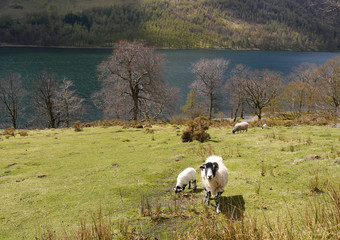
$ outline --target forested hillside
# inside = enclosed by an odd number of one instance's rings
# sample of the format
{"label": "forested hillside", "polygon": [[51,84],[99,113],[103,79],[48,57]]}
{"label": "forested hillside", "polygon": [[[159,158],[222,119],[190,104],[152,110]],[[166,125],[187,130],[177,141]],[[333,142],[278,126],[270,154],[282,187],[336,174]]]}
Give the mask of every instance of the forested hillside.
{"label": "forested hillside", "polygon": [[163,48],[218,48],[241,49],[290,50],[328,50],[332,51],[340,49],[340,39],[339,14],[326,12],[325,5],[311,4],[309,0],[179,0],[169,0],[93,1],[81,0],[69,2],[64,0],[54,1],[35,0],[25,1],[11,1],[1,0],[0,21],[0,44],[86,47],[111,47],[113,42],[123,39],[131,40],[138,39],[146,39],[150,44]]}

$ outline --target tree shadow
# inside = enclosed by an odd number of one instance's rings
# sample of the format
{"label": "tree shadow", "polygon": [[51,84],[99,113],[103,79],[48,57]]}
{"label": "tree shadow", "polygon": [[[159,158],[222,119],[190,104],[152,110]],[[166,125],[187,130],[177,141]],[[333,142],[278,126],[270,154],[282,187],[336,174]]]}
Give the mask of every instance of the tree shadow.
{"label": "tree shadow", "polygon": [[243,218],[243,214],[245,210],[245,203],[244,199],[242,195],[237,195],[235,196],[231,196],[227,197],[221,196],[220,200],[221,212],[231,218],[235,220],[240,220]]}

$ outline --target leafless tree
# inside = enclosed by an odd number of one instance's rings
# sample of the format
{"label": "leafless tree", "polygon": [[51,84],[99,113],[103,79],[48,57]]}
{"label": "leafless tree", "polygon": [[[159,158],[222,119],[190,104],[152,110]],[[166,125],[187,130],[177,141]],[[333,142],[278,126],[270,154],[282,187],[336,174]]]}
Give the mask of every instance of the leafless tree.
{"label": "leafless tree", "polygon": [[20,79],[21,78],[20,74],[16,73],[8,73],[5,78],[0,78],[0,106],[4,113],[10,118],[12,126],[15,128],[17,128],[18,115],[22,113],[24,109],[23,99],[27,95],[27,91],[23,87],[23,85]]}
{"label": "leafless tree", "polygon": [[114,88],[118,83],[114,84],[110,82],[103,82],[103,86],[102,86],[101,90],[97,91],[92,94],[91,98],[95,106],[103,111],[104,117],[105,118],[127,119],[130,114],[129,109],[132,104],[131,99],[125,94],[119,92],[119,87]]}
{"label": "leafless tree", "polygon": [[247,66],[240,64],[234,67],[230,74],[230,77],[224,86],[226,90],[229,94],[229,103],[230,103],[232,107],[231,114],[233,119],[234,117],[234,122],[236,121],[239,110],[240,112],[240,117],[243,118],[244,112],[244,106],[246,101],[245,96],[245,92],[243,89],[244,82],[246,81],[247,75],[250,70]]}
{"label": "leafless tree", "polygon": [[332,110],[340,116],[340,57],[336,57],[326,62],[324,65],[323,65],[318,68],[317,71],[320,83],[319,93],[320,97],[321,102],[318,107],[320,107]]}
{"label": "leafless tree", "polygon": [[269,107],[272,100],[276,98],[279,94],[282,87],[283,78],[279,72],[271,71],[266,69],[264,70],[258,70],[250,71],[246,70],[246,72],[242,75],[246,76],[242,88],[245,94],[245,98],[247,103],[251,109],[254,114],[261,120],[264,108]]}
{"label": "leafless tree", "polygon": [[207,98],[209,105],[208,109],[209,113],[209,119],[211,119],[215,102],[220,91],[223,83],[224,74],[229,64],[230,60],[218,59],[208,59],[202,58],[192,66],[192,71],[196,76],[196,80],[192,83],[191,88],[195,90],[198,94]]}
{"label": "leafless tree", "polygon": [[162,73],[164,60],[163,56],[156,52],[155,48],[146,46],[144,42],[138,41],[131,42],[125,41],[120,41],[114,45],[113,54],[99,65],[98,68],[100,74],[99,79],[102,83],[103,88],[102,92],[113,94],[113,96],[108,98],[109,94],[102,94],[107,99],[100,101],[105,104],[105,101],[109,101],[111,105],[117,113],[125,112],[132,116],[133,121],[142,118],[156,118],[166,110],[169,106],[174,105],[178,98],[174,95],[178,92],[173,89],[169,88],[163,77]]}
{"label": "leafless tree", "polygon": [[57,128],[61,122],[61,112],[56,103],[57,91],[58,87],[58,83],[55,79],[55,75],[45,72],[40,75],[38,80],[32,82],[33,90],[32,103],[38,114],[37,118],[43,117],[47,119],[49,128]]}
{"label": "leafless tree", "polygon": [[290,74],[288,78],[290,82],[285,89],[283,93],[283,100],[288,107],[288,110],[297,116],[302,114],[305,111],[310,111],[315,109],[316,102],[318,97],[318,90],[319,85],[317,80],[316,71],[316,65],[309,63],[301,63],[298,67],[294,68],[292,74]]}
{"label": "leafless tree", "polygon": [[63,122],[65,122],[66,127],[70,127],[70,124],[76,120],[76,115],[81,113],[82,108],[83,110],[83,105],[84,99],[79,97],[76,93],[76,90],[74,90],[74,86],[73,82],[64,78],[58,89],[56,93],[56,101],[55,99],[57,111],[61,113],[61,118]]}

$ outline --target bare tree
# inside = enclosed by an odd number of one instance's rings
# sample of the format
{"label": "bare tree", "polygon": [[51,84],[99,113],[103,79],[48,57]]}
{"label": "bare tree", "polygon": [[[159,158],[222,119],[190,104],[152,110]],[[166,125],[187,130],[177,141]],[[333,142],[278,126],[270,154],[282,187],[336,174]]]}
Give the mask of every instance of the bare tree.
{"label": "bare tree", "polygon": [[329,108],[339,115],[340,115],[340,57],[336,57],[326,62],[324,65],[323,65],[318,68],[318,74],[320,82],[320,90],[319,94],[321,97],[321,104],[319,104],[319,107],[324,106],[326,109]]}
{"label": "bare tree", "polygon": [[[100,74],[99,78],[103,84],[104,92],[108,91],[115,95],[111,99],[107,98],[106,100],[113,100],[111,106],[114,106],[116,111],[120,112],[124,111],[131,115],[133,120],[137,120],[141,117],[152,118],[156,118],[169,106],[173,104],[178,98],[171,95],[177,92],[170,89],[164,80],[162,74],[162,66],[164,62],[164,58],[152,47],[146,46],[143,42],[139,41],[130,42],[126,41],[120,41],[114,45],[113,54],[107,59],[102,62],[98,67]],[[124,104],[120,101],[124,99]],[[106,93],[104,96],[108,96]]]}
{"label": "bare tree", "polygon": [[245,93],[245,98],[247,103],[250,107],[253,113],[258,116],[259,119],[262,119],[263,109],[270,106],[272,100],[276,98],[279,94],[281,89],[283,80],[281,74],[277,72],[265,69],[260,71],[259,70],[251,71],[245,70],[244,76],[247,76],[243,82],[243,89]]}
{"label": "bare tree", "polygon": [[33,89],[33,95],[32,99],[33,103],[33,106],[36,110],[38,114],[38,117],[46,117],[48,124],[48,128],[57,128],[61,122],[60,115],[61,117],[61,112],[56,103],[57,91],[58,87],[58,83],[55,79],[55,75],[45,72],[41,75],[40,75],[38,80],[32,83]]}
{"label": "bare tree", "polygon": [[230,60],[218,59],[208,59],[202,58],[192,66],[192,71],[196,76],[196,80],[192,83],[191,88],[195,90],[198,94],[207,98],[209,105],[208,109],[209,113],[209,118],[211,120],[215,101],[217,98],[219,92],[220,92],[223,81],[224,74],[229,64]]}
{"label": "bare tree", "polygon": [[82,109],[83,105],[84,99],[79,97],[76,93],[76,90],[71,89],[75,87],[74,86],[73,82],[64,78],[58,89],[55,102],[56,102],[56,107],[61,114],[61,118],[64,123],[65,121],[66,127],[70,127],[70,124],[75,121],[76,115],[80,113]]}
{"label": "bare tree", "polygon": [[157,119],[163,117],[169,118],[176,110],[176,106],[180,99],[179,93],[179,89],[174,87],[169,87],[166,83],[161,81],[148,90],[145,94],[141,99],[140,103],[140,112],[144,119]]}
{"label": "bare tree", "polygon": [[114,84],[110,82],[103,82],[103,86],[102,86],[101,90],[97,91],[92,94],[91,98],[95,106],[103,111],[104,117],[105,118],[127,119],[130,114],[127,106],[132,106],[131,99],[125,94],[119,92],[119,87],[115,88]]}
{"label": "bare tree", "polygon": [[310,111],[315,109],[316,102],[318,97],[318,86],[316,72],[316,65],[309,63],[302,63],[297,67],[293,69],[293,73],[289,75],[290,82],[285,89],[283,93],[283,99],[289,110],[294,114],[298,116],[302,114],[305,111]]}
{"label": "bare tree", "polygon": [[247,66],[240,64],[235,66],[235,68],[231,71],[230,76],[231,76],[226,83],[224,87],[227,91],[229,94],[229,103],[231,104],[232,108],[231,113],[233,119],[234,117],[234,122],[236,121],[239,110],[240,112],[240,117],[243,118],[244,114],[244,106],[246,101],[245,96],[245,92],[243,89],[243,85],[246,80],[249,69]]}
{"label": "bare tree", "polygon": [[10,118],[12,126],[17,129],[17,125],[18,115],[24,110],[23,99],[27,94],[26,90],[23,87],[23,85],[20,79],[21,78],[20,74],[16,73],[8,73],[4,79],[0,77],[0,103],[1,107],[7,116]]}

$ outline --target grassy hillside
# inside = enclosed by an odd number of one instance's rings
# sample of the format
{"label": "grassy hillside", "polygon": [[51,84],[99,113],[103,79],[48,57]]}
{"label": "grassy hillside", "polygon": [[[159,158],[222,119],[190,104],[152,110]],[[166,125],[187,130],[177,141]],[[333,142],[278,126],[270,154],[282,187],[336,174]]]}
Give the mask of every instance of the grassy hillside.
{"label": "grassy hillside", "polygon": [[231,0],[199,0],[169,1],[169,0],[87,1],[82,0],[72,1],[58,0],[60,1],[29,0],[31,1],[1,1],[0,18],[0,44],[17,44],[30,45],[87,47],[92,46],[110,47],[115,42],[122,39],[146,39],[149,43],[159,47],[168,48],[219,48],[242,49],[299,50],[340,50],[339,36],[339,16],[329,17],[320,13],[317,4],[310,7],[308,1],[280,0],[245,0],[241,1]]}
{"label": "grassy hillside", "polygon": [[[115,237],[125,239],[129,236],[155,236],[161,239],[203,239],[204,235],[217,238],[219,232],[225,234],[222,230],[211,229],[207,227],[221,227],[211,223],[217,221],[224,226],[240,226],[249,222],[258,226],[252,228],[258,234],[267,234],[263,230],[271,226],[275,237],[275,232],[283,234],[282,238],[296,239],[299,235],[301,239],[325,236],[331,239],[340,234],[339,229],[332,221],[337,221],[336,212],[330,204],[331,200],[330,196],[339,196],[340,162],[340,142],[339,129],[326,126],[309,126],[275,127],[264,129],[252,126],[247,133],[232,135],[230,127],[215,127],[208,129],[212,139],[205,143],[182,143],[180,137],[183,127],[167,124],[142,129],[115,127],[105,127],[86,128],[81,132],[76,132],[72,129],[42,130],[31,130],[26,133],[17,131],[15,137],[0,133],[0,239],[12,239],[57,238],[82,239],[76,234],[92,231],[91,225],[94,221],[102,231],[110,230]],[[230,172],[230,178],[222,199],[222,214],[217,216],[213,207],[206,208],[202,202],[204,195],[200,176],[197,175],[198,189],[176,197],[172,190],[176,183],[177,176],[185,167],[193,166],[199,173],[199,167],[206,157],[212,154],[221,155]],[[311,154],[318,155],[323,159],[312,159],[306,156]],[[326,220],[329,226],[319,224],[320,219]],[[313,214],[321,214],[316,222]],[[333,190],[337,195],[327,194]],[[234,220],[230,222],[230,214]]]}

